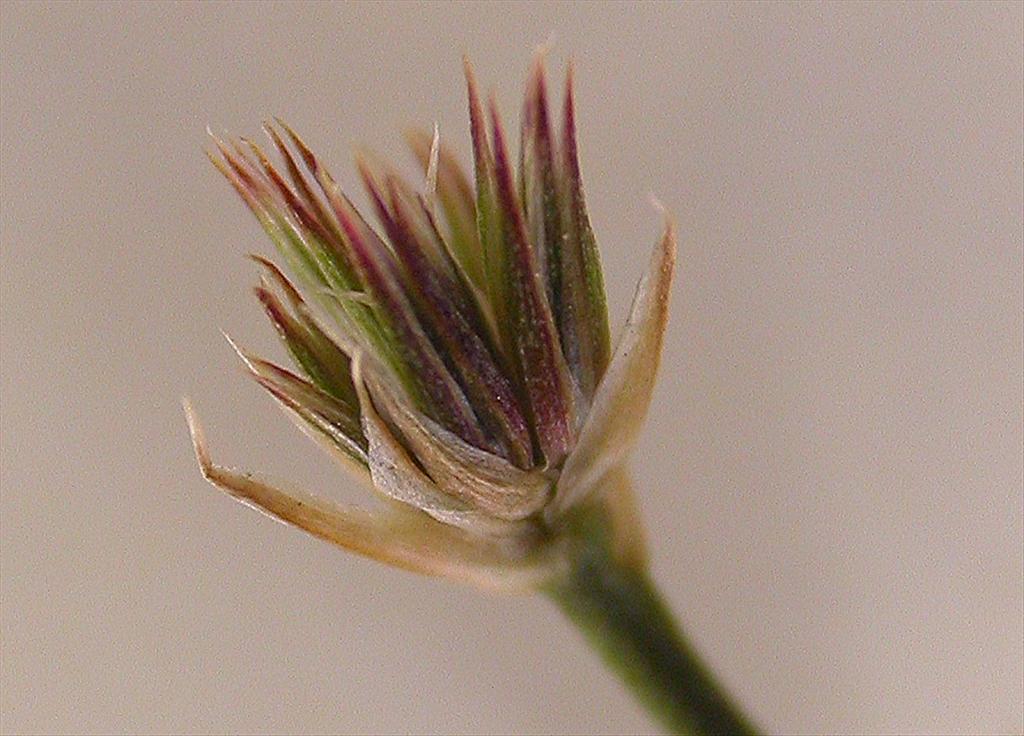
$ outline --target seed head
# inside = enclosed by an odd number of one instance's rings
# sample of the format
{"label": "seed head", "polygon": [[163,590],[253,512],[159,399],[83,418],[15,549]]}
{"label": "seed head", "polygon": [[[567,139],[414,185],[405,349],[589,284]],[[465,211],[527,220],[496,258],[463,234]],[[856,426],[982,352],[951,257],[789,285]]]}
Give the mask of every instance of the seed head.
{"label": "seed head", "polygon": [[642,546],[624,466],[647,411],[661,350],[676,247],[670,220],[639,285],[626,324],[613,355],[599,254],[583,196],[576,136],[572,66],[566,78],[562,124],[556,135],[548,100],[542,54],[533,65],[523,107],[518,166],[514,165],[494,98],[484,110],[471,66],[465,61],[475,178],[472,184],[453,152],[439,142],[438,132],[412,131],[407,140],[425,172],[426,186],[420,193],[391,168],[366,154],[356,162],[379,227],[367,222],[299,135],[281,121],[264,126],[281,163],[276,165],[257,143],[215,140],[211,159],[260,222],[295,281],[264,256],[252,256],[263,272],[255,293],[296,365],[292,371],[237,349],[250,373],[302,427],[387,500],[382,510],[363,511],[280,489],[212,463],[193,410],[185,405],[197,456],[205,478],[250,505],[344,547],[402,567],[506,590],[542,585],[562,570],[568,532],[583,514],[599,513],[620,554],[641,561]]}

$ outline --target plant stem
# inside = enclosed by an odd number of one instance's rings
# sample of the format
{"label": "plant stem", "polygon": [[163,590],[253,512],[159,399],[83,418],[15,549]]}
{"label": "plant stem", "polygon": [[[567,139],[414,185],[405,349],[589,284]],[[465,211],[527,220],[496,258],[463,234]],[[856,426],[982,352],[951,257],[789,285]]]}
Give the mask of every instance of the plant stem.
{"label": "plant stem", "polygon": [[564,578],[545,591],[584,633],[609,666],[618,672],[626,684],[671,733],[700,735],[709,734],[757,734],[752,724],[735,706],[679,630],[646,571],[617,561],[600,538],[580,537],[573,570]]}

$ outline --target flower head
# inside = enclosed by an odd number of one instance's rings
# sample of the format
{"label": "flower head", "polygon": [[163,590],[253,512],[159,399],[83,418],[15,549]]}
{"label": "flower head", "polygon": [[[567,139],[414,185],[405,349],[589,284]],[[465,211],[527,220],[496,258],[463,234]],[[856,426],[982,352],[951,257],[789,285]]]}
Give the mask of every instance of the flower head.
{"label": "flower head", "polygon": [[642,552],[624,468],[647,409],[659,359],[675,250],[673,231],[669,222],[637,290],[626,325],[613,354],[599,254],[585,205],[578,159],[571,66],[566,80],[562,126],[556,135],[540,54],[533,66],[523,109],[518,164],[512,162],[506,133],[492,98],[485,113],[471,67],[466,62],[475,185],[435,133],[413,132],[408,141],[426,173],[425,191],[418,192],[389,167],[366,155],[356,162],[380,228],[363,217],[306,144],[286,123],[265,126],[282,163],[278,165],[253,141],[216,142],[215,163],[265,229],[296,283],[266,257],[254,256],[264,274],[255,292],[297,366],[294,371],[238,351],[252,375],[308,432],[386,498],[385,508],[370,513],[280,489],[212,463],[192,408],[186,410],[204,477],[248,504],[346,548],[410,569],[508,589],[534,587],[556,575],[564,558],[563,533],[586,511],[603,513],[619,553],[640,558]]}

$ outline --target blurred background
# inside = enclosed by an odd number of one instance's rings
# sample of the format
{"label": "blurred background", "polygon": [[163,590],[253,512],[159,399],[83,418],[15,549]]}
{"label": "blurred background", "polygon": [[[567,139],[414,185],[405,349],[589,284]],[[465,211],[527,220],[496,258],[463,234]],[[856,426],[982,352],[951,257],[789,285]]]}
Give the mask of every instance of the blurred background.
{"label": "blurred background", "polygon": [[249,290],[257,271],[243,254],[272,247],[204,156],[205,128],[255,136],[267,115],[282,115],[304,133],[344,185],[357,191],[350,153],[360,143],[412,165],[400,135],[405,126],[439,124],[442,137],[469,153],[460,55],[467,51],[514,123],[533,48],[552,39],[549,67],[555,90],[569,55],[576,59],[583,168],[617,328],[660,224],[647,196],[653,192],[680,221],[680,258],[661,379],[634,466],[658,581],[701,652],[766,730],[783,733],[1020,733],[1024,728],[1024,562],[1022,558],[1022,4],[985,4],[43,4],[0,4],[0,297],[0,468],[2,472],[0,726],[4,733],[634,733],[654,727],[556,610],[541,598],[501,598],[400,572],[350,556],[237,505],[201,481],[191,453],[179,399],[193,397],[217,459],[350,502],[367,497],[287,421],[243,372],[219,330],[276,359],[283,355]]}

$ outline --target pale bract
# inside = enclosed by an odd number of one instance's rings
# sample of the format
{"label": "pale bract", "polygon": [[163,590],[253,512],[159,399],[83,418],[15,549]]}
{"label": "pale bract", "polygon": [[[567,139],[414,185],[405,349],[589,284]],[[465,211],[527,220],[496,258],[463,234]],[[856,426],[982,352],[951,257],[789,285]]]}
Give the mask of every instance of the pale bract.
{"label": "pale bract", "polygon": [[206,479],[242,502],[341,547],[402,568],[505,591],[534,590],[561,575],[568,564],[565,538],[575,518],[594,510],[602,511],[618,555],[639,565],[645,556],[626,466],[648,408],[662,348],[675,255],[674,230],[668,219],[640,283],[615,350],[611,350],[600,264],[585,205],[577,154],[571,68],[566,82],[562,135],[554,136],[541,57],[537,57],[526,96],[518,170],[512,166],[500,119],[492,101],[489,127],[467,62],[475,187],[437,135],[411,134],[410,142],[426,173],[425,193],[419,194],[387,166],[362,158],[359,168],[381,228],[379,233],[359,213],[301,139],[285,125],[267,130],[285,165],[285,178],[254,143],[218,144],[220,158],[212,157],[270,236],[299,286],[265,258],[257,257],[266,272],[256,293],[296,363],[299,374],[239,351],[251,374],[308,433],[378,493],[374,508],[352,508],[264,482],[213,463],[193,408],[185,406],[198,461]]}

